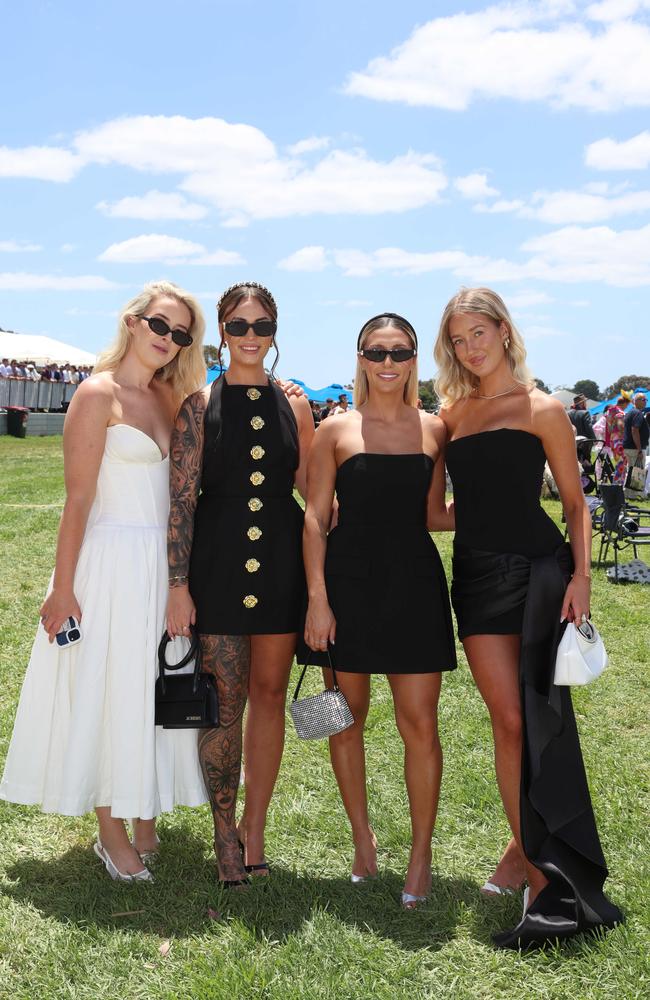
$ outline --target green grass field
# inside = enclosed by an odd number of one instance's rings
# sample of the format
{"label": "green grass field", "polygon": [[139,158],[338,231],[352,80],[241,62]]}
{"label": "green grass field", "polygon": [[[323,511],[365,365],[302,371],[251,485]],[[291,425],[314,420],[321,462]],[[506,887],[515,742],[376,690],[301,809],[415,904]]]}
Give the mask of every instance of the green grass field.
{"label": "green grass field", "polygon": [[[287,746],[269,823],[267,852],[275,870],[269,885],[224,900],[217,891],[208,809],[181,809],[161,819],[162,852],[153,886],[126,886],[110,882],[91,850],[94,818],[70,819],[0,802],[0,998],[121,998],[267,998],[271,1000],[379,998],[516,998],[626,1000],[650,996],[648,829],[649,588],[608,584],[602,571],[595,574],[592,610],[610,653],[610,669],[593,687],[576,691],[574,698],[599,829],[611,871],[607,890],[627,914],[627,923],[603,939],[579,940],[561,948],[528,955],[494,951],[489,936],[519,919],[520,899],[487,900],[477,892],[509,837],[493,774],[490,730],[486,713],[461,653],[459,670],[444,678],[440,712],[445,764],[440,812],[434,839],[434,876],[431,902],[417,912],[402,912],[398,903],[406,862],[409,831],[400,741],[393,722],[388,686],[383,678],[375,679],[367,735],[371,815],[379,842],[380,877],[369,887],[349,884],[351,853],[349,832],[323,743],[301,744],[288,726]],[[0,436],[0,763],[4,760],[41,599],[52,567],[57,525],[63,497],[60,438],[17,440]],[[448,569],[451,538],[437,538]],[[549,501],[547,510],[559,519],[559,504]]]}

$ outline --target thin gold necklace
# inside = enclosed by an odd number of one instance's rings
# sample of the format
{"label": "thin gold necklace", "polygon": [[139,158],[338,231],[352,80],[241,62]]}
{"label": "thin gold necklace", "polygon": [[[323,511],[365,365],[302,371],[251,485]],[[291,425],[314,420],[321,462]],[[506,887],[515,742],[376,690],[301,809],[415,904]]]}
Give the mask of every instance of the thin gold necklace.
{"label": "thin gold necklace", "polygon": [[503,392],[498,393],[493,395],[483,395],[477,392],[476,397],[481,399],[488,400],[492,400],[492,399],[507,395],[514,391],[518,386],[516,382],[511,388]]}

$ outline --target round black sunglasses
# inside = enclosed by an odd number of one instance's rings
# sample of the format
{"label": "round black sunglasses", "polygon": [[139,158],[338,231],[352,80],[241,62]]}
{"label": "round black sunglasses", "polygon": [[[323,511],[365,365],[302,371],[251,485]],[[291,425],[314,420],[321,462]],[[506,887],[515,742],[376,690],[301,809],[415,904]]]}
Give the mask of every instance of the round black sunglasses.
{"label": "round black sunglasses", "polygon": [[153,333],[160,336],[165,336],[171,333],[171,338],[174,343],[181,347],[189,346],[193,343],[193,339],[189,332],[180,329],[172,330],[168,324],[162,318],[142,316],[141,318],[146,322]]}
{"label": "round black sunglasses", "polygon": [[275,335],[277,328],[277,324],[274,320],[268,319],[259,319],[251,323],[243,319],[235,319],[224,323],[224,328],[227,334],[234,337],[241,337],[245,336],[249,328],[253,330],[254,334],[259,337],[271,337]]}
{"label": "round black sunglasses", "polygon": [[359,355],[372,362],[379,363],[384,362],[387,356],[390,356],[393,362],[404,362],[413,358],[417,353],[414,348],[398,348],[393,349],[377,348],[363,348],[358,351]]}

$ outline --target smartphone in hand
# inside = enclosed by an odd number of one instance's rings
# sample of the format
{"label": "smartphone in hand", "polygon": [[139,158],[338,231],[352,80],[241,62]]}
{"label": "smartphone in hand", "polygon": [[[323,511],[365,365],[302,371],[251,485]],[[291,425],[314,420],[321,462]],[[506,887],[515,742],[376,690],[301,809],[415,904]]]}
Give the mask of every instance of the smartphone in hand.
{"label": "smartphone in hand", "polygon": [[56,636],[56,642],[60,647],[65,648],[78,643],[82,638],[82,634],[79,623],[76,618],[70,616],[63,624]]}

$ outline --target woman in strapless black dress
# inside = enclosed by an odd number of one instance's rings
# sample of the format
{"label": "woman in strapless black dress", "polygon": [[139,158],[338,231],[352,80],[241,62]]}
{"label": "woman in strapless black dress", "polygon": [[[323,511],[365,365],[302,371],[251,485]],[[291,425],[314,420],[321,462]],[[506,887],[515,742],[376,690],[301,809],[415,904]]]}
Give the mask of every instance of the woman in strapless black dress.
{"label": "woman in strapless black dress", "polygon": [[[317,431],[309,461],[309,479],[304,548],[309,597],[304,647],[298,651],[300,662],[323,663],[328,644],[340,685],[354,716],[354,725],[329,740],[332,763],[352,829],[355,849],[351,880],[356,883],[376,874],[376,842],[368,820],[363,732],[369,704],[371,674],[386,674],[393,694],[397,724],[405,746],[405,771],[411,809],[412,849],[401,903],[408,909],[427,898],[431,881],[431,841],[441,781],[442,759],[436,719],[442,672],[456,667],[453,631],[445,575],[429,529],[451,526],[444,500],[444,464],[440,456],[445,430],[440,420],[417,409],[416,335],[409,322],[393,314],[383,314],[366,322],[359,336],[354,412],[328,418]],[[334,492],[338,501],[338,525],[327,535]]]}
{"label": "woman in strapless black dress", "polygon": [[[569,690],[553,684],[555,654],[563,622],[574,628],[589,616],[591,525],[578,474],[573,431],[560,403],[536,389],[526,365],[524,345],[501,298],[489,289],[464,289],[447,304],[434,353],[440,369],[436,388],[444,404],[440,414],[448,429],[447,464],[454,488],[455,527],[452,596],[459,632],[473,675],[490,713],[494,737],[497,780],[514,838],[484,891],[499,894],[528,880],[522,920],[515,928],[494,937],[499,947],[525,947],[616,924],[623,916],[602,892],[607,870],[596,829]],[[559,489],[572,542],[568,546],[539,503],[544,465],[547,459]]]}
{"label": "woman in strapless black dress", "polygon": [[[217,304],[222,347],[230,350],[228,372],[204,390],[188,398],[180,412],[171,448],[171,505],[168,543],[171,587],[167,618],[170,634],[184,634],[194,622],[201,637],[204,668],[213,672],[217,678],[221,723],[218,729],[199,731],[199,755],[213,812],[219,877],[225,885],[241,885],[248,873],[269,874],[264,854],[265,821],[283,750],[286,691],[305,595],[301,547],[303,514],[293,495],[294,482],[305,496],[305,459],[315,428],[306,397],[288,399],[274,381],[265,375],[263,360],[275,341],[277,309],[271,292],[252,282],[229,287]],[[244,741],[246,801],[239,827],[235,827],[235,809],[242,757],[242,716],[248,698],[248,714]]]}

